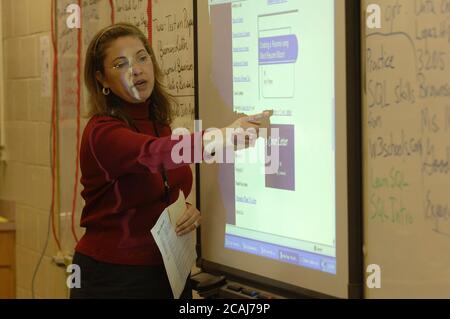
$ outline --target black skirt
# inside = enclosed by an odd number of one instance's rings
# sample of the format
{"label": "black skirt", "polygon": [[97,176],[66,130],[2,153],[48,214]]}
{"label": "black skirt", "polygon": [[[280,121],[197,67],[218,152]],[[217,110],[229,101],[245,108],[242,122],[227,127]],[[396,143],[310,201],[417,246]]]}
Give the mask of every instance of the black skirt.
{"label": "black skirt", "polygon": [[[173,299],[173,295],[167,275],[164,266],[144,266],[120,265],[100,262],[79,253],[75,253],[72,264],[80,266],[81,284],[81,288],[71,288],[70,295],[70,299],[114,299],[118,298],[147,299]],[[181,299],[192,299],[192,291],[190,283],[190,278],[188,277]]]}

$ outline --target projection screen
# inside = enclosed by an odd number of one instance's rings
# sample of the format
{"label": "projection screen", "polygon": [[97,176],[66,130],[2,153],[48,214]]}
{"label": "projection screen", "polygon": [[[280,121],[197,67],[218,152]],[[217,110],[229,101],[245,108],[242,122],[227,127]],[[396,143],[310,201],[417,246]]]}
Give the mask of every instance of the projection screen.
{"label": "projection screen", "polygon": [[[348,230],[358,220],[349,207],[349,201],[359,202],[357,191],[349,194],[349,183],[358,182],[358,176],[349,172],[349,166],[357,172],[361,163],[352,163],[355,157],[347,143],[354,143],[359,132],[348,124],[350,115],[356,117],[354,102],[359,91],[358,77],[348,73],[358,65],[356,47],[350,53],[348,37],[353,35],[348,29],[349,11],[344,0],[252,0],[230,1],[199,0],[194,3],[196,11],[197,114],[203,129],[229,125],[237,114],[253,114],[272,109],[271,127],[278,134],[259,139],[253,148],[236,152],[232,163],[201,164],[197,178],[199,185],[198,201],[203,217],[201,232],[201,257],[203,267],[223,271],[232,275],[294,292],[315,293],[344,298],[358,295],[358,281],[352,283],[352,262],[360,263],[359,256],[353,257],[352,247],[358,247],[360,235]],[[353,23],[359,29],[358,20]]]}

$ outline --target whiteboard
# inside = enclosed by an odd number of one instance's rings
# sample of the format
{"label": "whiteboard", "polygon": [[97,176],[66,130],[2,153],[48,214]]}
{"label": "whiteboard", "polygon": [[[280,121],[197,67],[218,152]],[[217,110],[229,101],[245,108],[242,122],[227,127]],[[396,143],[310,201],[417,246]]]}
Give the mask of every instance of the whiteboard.
{"label": "whiteboard", "polygon": [[450,297],[450,230],[449,211],[450,167],[450,2],[446,0],[415,1],[407,0],[363,1],[363,17],[368,4],[378,3],[381,8],[381,29],[370,29],[365,25],[362,53],[365,78],[363,85],[364,217],[364,253],[366,266],[374,264],[380,267],[381,288],[365,288],[366,298],[425,297]]}

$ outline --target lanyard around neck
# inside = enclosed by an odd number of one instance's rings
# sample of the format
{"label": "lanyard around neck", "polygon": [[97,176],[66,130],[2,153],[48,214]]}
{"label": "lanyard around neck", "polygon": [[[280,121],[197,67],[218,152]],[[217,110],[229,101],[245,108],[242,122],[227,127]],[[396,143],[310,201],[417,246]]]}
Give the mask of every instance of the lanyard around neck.
{"label": "lanyard around neck", "polygon": [[[164,195],[164,203],[165,201],[168,206],[170,203],[170,186],[168,182],[168,179],[166,170],[164,166],[164,164],[162,164],[162,168],[160,172],[163,180],[165,194]],[[156,123],[153,121],[152,121],[155,134],[157,137],[161,137],[160,136]],[[134,123],[132,124],[135,130],[139,133],[142,133]]]}

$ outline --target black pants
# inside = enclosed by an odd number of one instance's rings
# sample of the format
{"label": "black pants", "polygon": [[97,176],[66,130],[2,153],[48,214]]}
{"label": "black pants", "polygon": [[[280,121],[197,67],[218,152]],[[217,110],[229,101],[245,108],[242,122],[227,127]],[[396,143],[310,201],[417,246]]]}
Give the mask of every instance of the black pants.
{"label": "black pants", "polygon": [[[81,276],[81,288],[71,288],[70,299],[109,299],[122,298],[145,299],[173,299],[173,295],[167,275],[164,266],[139,266],[119,265],[100,262],[79,253],[75,253],[72,264],[80,266]],[[192,299],[192,291],[190,283],[190,278],[188,277],[181,299]]]}

